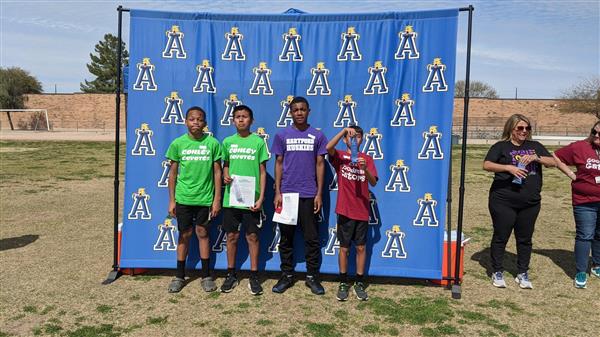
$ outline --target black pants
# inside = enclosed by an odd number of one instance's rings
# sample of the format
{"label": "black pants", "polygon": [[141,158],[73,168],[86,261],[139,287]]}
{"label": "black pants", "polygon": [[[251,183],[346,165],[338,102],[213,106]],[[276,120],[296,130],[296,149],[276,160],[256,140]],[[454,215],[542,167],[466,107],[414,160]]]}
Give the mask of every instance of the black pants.
{"label": "black pants", "polygon": [[506,245],[513,230],[515,234],[517,253],[517,269],[518,273],[523,273],[528,271],[532,248],[532,239],[535,223],[540,210],[540,203],[532,205],[528,204],[520,206],[513,205],[502,199],[496,198],[491,194],[489,200],[489,209],[493,223],[493,234],[491,242],[491,257],[492,267],[494,272],[503,271],[503,259]]}
{"label": "black pants", "polygon": [[307,274],[317,276],[319,272],[321,255],[318,227],[318,223],[314,211],[314,198],[300,198],[299,203],[298,226],[279,224],[281,236],[279,244],[279,248],[281,263],[281,269],[284,274],[293,274],[294,270],[294,265],[293,246],[296,229],[298,227],[302,230],[305,243],[305,254]]}

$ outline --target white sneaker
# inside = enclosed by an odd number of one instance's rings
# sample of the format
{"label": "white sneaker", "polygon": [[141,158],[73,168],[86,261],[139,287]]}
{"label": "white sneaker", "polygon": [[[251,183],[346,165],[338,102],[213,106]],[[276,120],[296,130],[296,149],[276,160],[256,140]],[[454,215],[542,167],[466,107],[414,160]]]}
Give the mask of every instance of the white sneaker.
{"label": "white sneaker", "polygon": [[518,283],[520,288],[525,289],[533,289],[532,283],[531,282],[528,277],[528,273],[526,272],[524,273],[517,274],[517,277],[515,278],[515,282]]}
{"label": "white sneaker", "polygon": [[492,282],[493,286],[500,288],[506,288],[506,283],[503,276],[503,272],[501,271],[497,271],[499,272],[494,272],[492,275]]}

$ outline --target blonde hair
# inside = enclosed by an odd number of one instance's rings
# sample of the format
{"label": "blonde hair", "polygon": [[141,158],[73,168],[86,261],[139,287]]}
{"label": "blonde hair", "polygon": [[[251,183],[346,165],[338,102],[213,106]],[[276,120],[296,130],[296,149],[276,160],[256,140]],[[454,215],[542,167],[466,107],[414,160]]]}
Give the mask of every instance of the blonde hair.
{"label": "blonde hair", "polygon": [[[501,139],[504,141],[510,140],[512,132],[515,128],[519,122],[523,121],[523,122],[527,123],[527,126],[531,126],[531,122],[528,118],[521,114],[513,114],[513,115],[509,117],[504,126],[504,127]],[[532,134],[532,132],[529,132],[527,136],[527,140],[531,140]]]}

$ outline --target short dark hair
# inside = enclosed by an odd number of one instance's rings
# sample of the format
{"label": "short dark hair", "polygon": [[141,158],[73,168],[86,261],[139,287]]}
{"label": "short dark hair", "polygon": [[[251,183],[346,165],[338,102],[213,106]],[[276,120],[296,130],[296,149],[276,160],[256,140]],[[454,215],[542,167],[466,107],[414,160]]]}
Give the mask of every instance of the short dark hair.
{"label": "short dark hair", "polygon": [[356,125],[350,125],[349,127],[355,130],[357,134],[364,135],[364,131],[363,130],[360,126]]}
{"label": "short dark hair", "polygon": [[235,117],[235,113],[238,111],[245,110],[249,112],[249,116],[253,121],[253,112],[251,108],[246,105],[239,105],[235,106],[232,112],[232,116]]}
{"label": "short dark hair", "polygon": [[201,107],[197,106],[193,106],[189,108],[188,108],[186,112],[185,119],[187,120],[188,117],[190,112],[193,111],[198,111],[202,113],[205,120],[206,120],[206,113]]}
{"label": "short dark hair", "polygon": [[297,96],[293,98],[289,105],[290,107],[294,104],[299,103],[305,103],[307,107],[307,109],[310,109],[309,103],[308,103],[307,99],[301,96]]}

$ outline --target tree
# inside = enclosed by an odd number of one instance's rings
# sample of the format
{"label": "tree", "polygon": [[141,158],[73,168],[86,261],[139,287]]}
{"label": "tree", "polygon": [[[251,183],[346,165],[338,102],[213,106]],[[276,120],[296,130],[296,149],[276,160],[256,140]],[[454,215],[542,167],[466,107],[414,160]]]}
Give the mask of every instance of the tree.
{"label": "tree", "polygon": [[3,109],[23,109],[26,99],[24,94],[38,94],[43,91],[41,83],[27,71],[17,67],[12,67],[4,68],[0,67],[0,107]]}
{"label": "tree", "polygon": [[[97,78],[91,81],[85,80],[80,85],[80,89],[86,93],[112,93],[116,92],[117,67],[117,58],[118,38],[111,34],[105,34],[104,39],[95,45],[95,53],[90,53],[91,62],[87,64],[88,71]],[[126,45],[122,41],[122,65],[125,66],[128,64],[128,59],[129,55],[126,49]],[[123,81],[121,81],[121,91],[123,91]]]}
{"label": "tree", "polygon": [[564,112],[576,112],[589,113],[594,115],[600,120],[600,77],[591,77],[581,81],[581,82],[564,91],[559,104],[559,109]]}
{"label": "tree", "polygon": [[[470,81],[469,97],[484,98],[498,98],[497,91],[491,86],[484,82],[478,81]],[[455,85],[455,92],[454,97],[460,98],[464,97],[465,89],[465,80],[458,80]]]}

